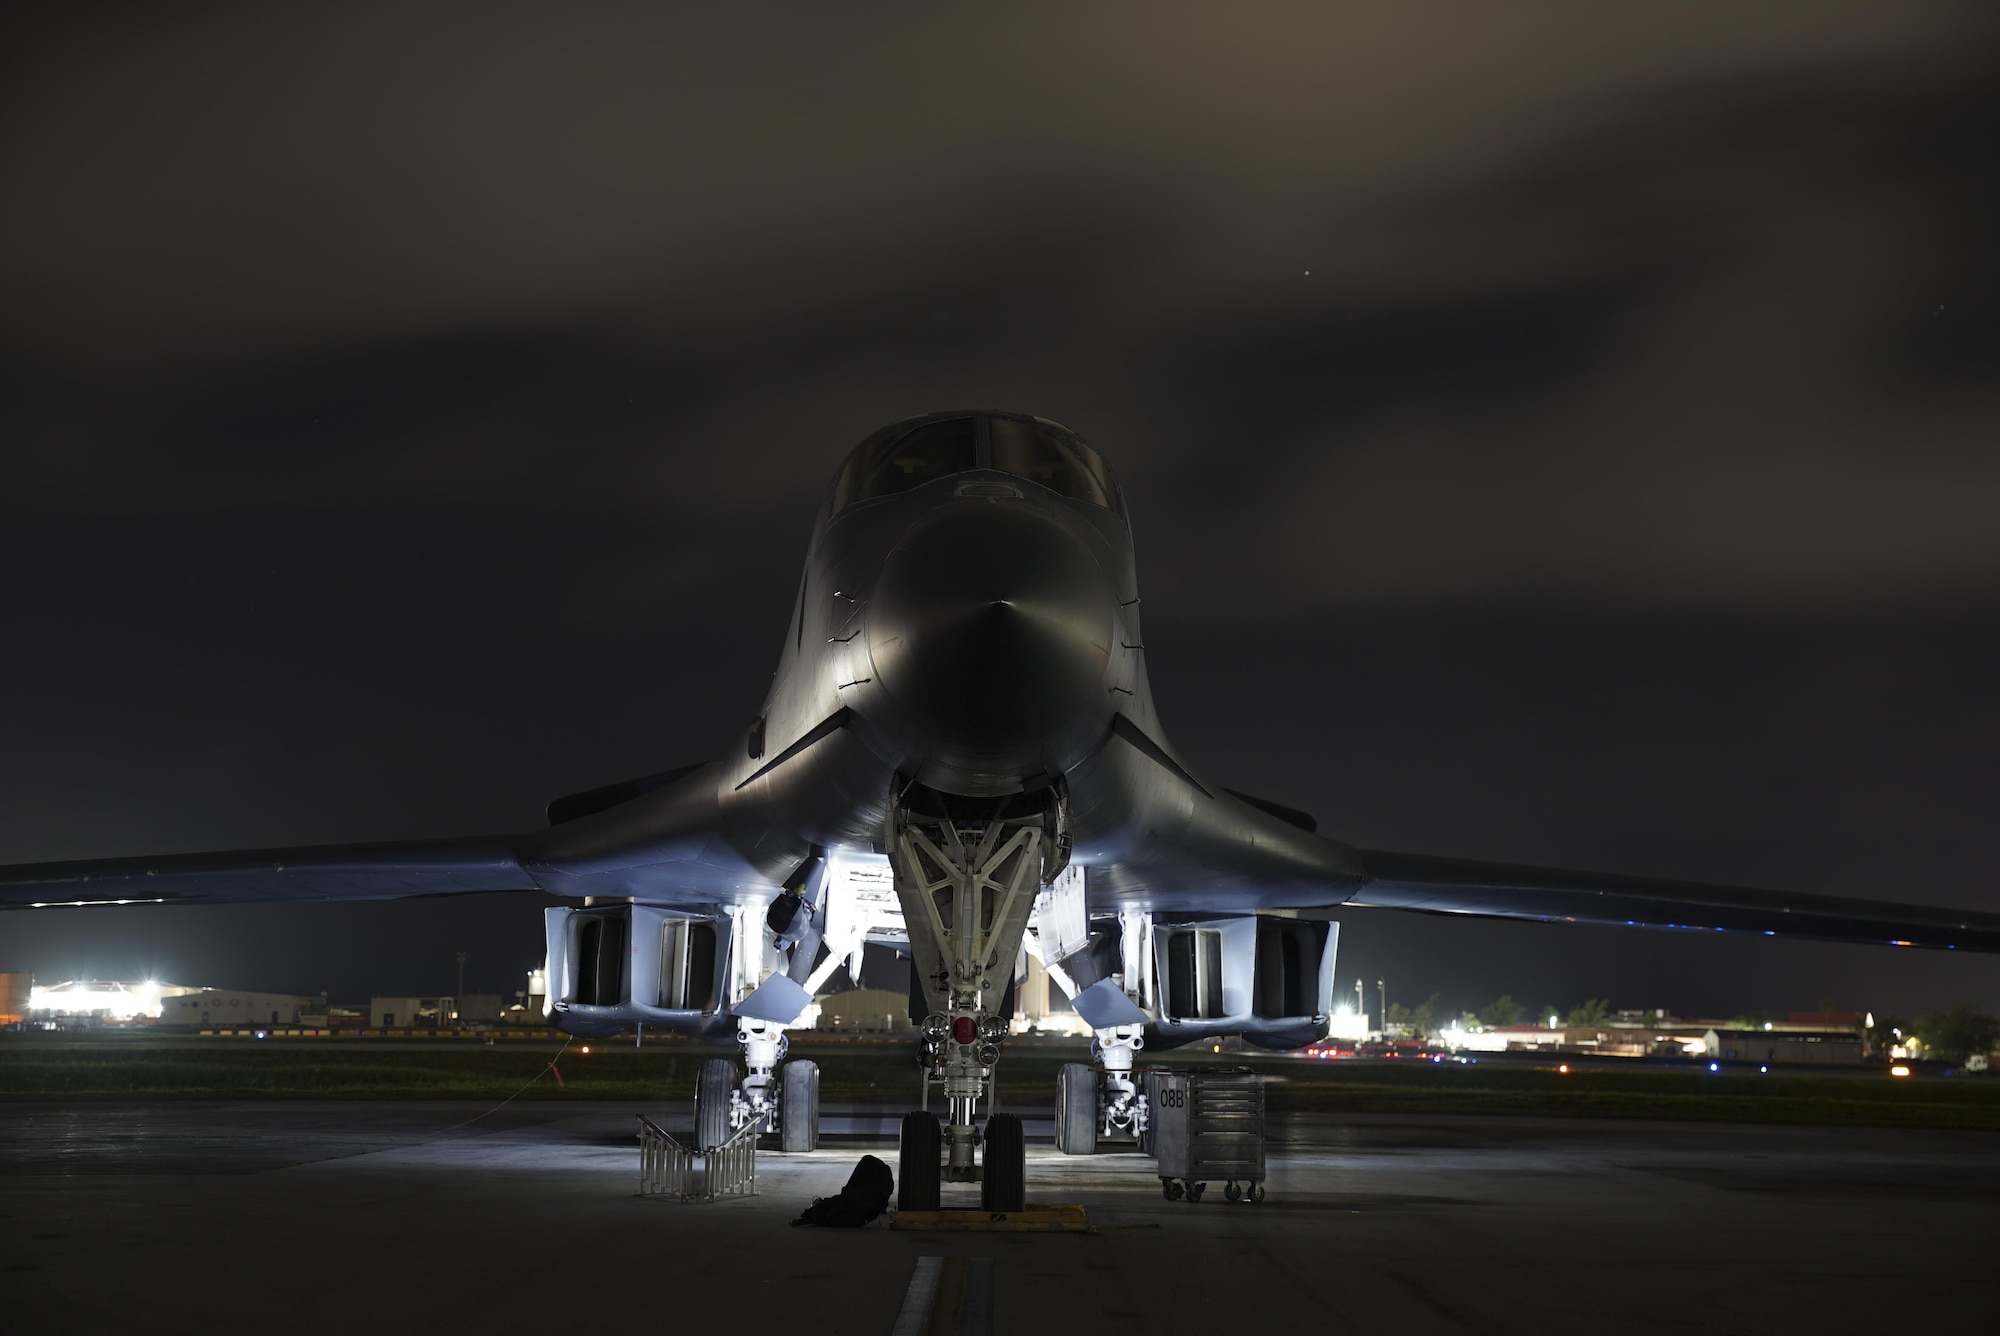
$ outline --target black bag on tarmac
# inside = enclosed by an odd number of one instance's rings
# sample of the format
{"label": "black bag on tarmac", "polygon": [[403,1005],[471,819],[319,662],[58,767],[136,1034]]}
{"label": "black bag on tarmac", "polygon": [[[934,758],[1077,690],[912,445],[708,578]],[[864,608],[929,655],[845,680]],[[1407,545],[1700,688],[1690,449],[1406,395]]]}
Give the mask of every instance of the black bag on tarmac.
{"label": "black bag on tarmac", "polygon": [[865,1155],[858,1163],[840,1193],[832,1197],[816,1198],[792,1224],[826,1227],[861,1227],[885,1213],[894,1191],[894,1175],[886,1163],[874,1155]]}

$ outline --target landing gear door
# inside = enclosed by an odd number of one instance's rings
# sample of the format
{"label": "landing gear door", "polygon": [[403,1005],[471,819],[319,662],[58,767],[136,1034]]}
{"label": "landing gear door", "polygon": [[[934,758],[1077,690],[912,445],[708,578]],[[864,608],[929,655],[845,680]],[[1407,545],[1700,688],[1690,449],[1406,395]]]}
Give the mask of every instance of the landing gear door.
{"label": "landing gear door", "polygon": [[546,984],[542,1007],[545,1018],[553,1016],[561,1001],[571,994],[573,981],[571,977],[568,946],[569,934],[568,925],[573,909],[559,907],[545,909],[545,976]]}
{"label": "landing gear door", "polygon": [[858,981],[863,943],[875,941],[907,950],[908,935],[889,860],[884,856],[837,853],[830,857],[825,895],[825,931],[823,940],[830,959],[848,960],[851,975]]}
{"label": "landing gear door", "polygon": [[1089,945],[1089,924],[1086,891],[1086,870],[1073,862],[1063,870],[1048,887],[1040,892],[1035,906],[1034,921],[1039,942],[1050,963],[1059,963]]}

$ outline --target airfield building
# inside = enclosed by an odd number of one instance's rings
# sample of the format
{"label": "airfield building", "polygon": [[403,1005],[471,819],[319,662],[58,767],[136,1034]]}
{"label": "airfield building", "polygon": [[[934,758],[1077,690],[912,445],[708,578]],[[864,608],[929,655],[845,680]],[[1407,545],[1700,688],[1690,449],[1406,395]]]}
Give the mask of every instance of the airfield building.
{"label": "airfield building", "polygon": [[326,1010],[325,997],[217,989],[199,989],[159,999],[159,1025],[207,1029],[219,1026],[300,1026],[312,1024],[311,1018],[323,1017]]}

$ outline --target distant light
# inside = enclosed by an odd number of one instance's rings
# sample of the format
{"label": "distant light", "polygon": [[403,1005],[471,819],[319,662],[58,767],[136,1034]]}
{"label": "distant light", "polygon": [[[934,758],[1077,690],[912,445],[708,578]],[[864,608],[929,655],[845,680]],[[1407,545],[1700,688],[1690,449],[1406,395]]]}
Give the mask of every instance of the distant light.
{"label": "distant light", "polygon": [[1763,1029],[1768,1032],[1772,1030],[1773,1027],[1772,1022],[1767,1021],[1763,1023]]}
{"label": "distant light", "polygon": [[1892,1067],[1891,1072],[1892,1077],[1907,1077],[1911,1075],[1911,1070],[1908,1066],[1899,1064]]}
{"label": "distant light", "polygon": [[1889,944],[1902,947],[1912,946],[1913,942],[1908,940],[1892,939]]}
{"label": "distant light", "polygon": [[1767,1074],[1769,1070],[1767,1066],[1760,1065],[1760,1073]]}
{"label": "distant light", "polygon": [[1570,1068],[1568,1064],[1561,1064],[1558,1069],[1559,1074],[1567,1074],[1570,1072]]}
{"label": "distant light", "polygon": [[591,1051],[588,1045],[581,1046],[580,1053],[583,1055],[588,1055]]}
{"label": "distant light", "polygon": [[165,897],[154,897],[141,899],[125,898],[109,900],[83,900],[48,902],[30,902],[29,908],[70,907],[86,907],[100,905],[165,904]]}
{"label": "distant light", "polygon": [[1708,1066],[1708,1070],[1711,1072],[1719,1072],[1719,1063],[1711,1062]]}
{"label": "distant light", "polygon": [[1548,1020],[1548,1024],[1549,1028],[1554,1029],[1559,1028],[1560,1022],[1559,1016],[1552,1014]]}

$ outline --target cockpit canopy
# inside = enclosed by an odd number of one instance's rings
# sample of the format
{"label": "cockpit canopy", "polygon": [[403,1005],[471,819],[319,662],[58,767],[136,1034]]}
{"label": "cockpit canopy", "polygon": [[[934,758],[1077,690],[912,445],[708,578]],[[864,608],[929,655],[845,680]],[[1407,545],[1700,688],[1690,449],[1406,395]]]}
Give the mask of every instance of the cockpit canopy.
{"label": "cockpit canopy", "polygon": [[1051,420],[1023,415],[991,413],[934,414],[905,420],[880,430],[858,445],[843,465],[835,481],[831,506],[834,515],[854,504],[907,491],[939,478],[977,469],[997,470],[1042,486],[1066,497],[1115,510],[1120,502],[1107,463],[1075,433]]}

